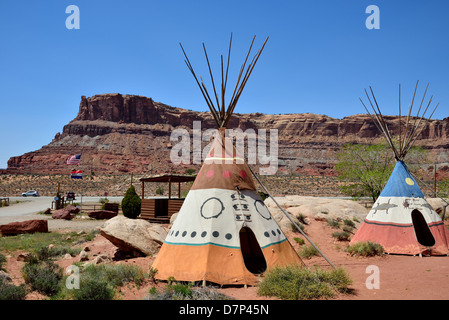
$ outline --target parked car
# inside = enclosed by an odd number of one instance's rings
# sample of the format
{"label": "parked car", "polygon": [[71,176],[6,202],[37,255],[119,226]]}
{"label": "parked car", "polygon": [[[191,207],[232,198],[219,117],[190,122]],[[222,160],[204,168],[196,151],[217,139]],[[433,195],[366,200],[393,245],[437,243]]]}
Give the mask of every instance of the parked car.
{"label": "parked car", "polygon": [[66,200],[71,201],[71,200],[75,200],[75,193],[73,192],[68,192],[66,196]]}
{"label": "parked car", "polygon": [[40,195],[39,194],[37,191],[31,190],[23,193],[22,194],[23,197],[32,196],[36,197]]}

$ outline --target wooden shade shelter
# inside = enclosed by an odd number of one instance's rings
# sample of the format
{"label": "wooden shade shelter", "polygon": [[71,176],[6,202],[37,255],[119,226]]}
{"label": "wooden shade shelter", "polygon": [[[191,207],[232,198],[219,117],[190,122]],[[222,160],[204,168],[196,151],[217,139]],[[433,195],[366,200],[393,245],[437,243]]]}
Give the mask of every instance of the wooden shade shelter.
{"label": "wooden shade shelter", "polygon": [[[140,179],[142,186],[141,196],[142,200],[141,205],[141,211],[140,218],[154,222],[164,223],[169,222],[170,218],[174,213],[178,212],[184,200],[181,196],[181,183],[186,182],[191,182],[195,180],[196,176],[178,175],[165,174],[163,175],[159,175],[143,178]],[[168,198],[157,198],[145,199],[145,183],[148,182],[168,183],[169,187]],[[178,183],[178,198],[172,198],[172,183]]]}

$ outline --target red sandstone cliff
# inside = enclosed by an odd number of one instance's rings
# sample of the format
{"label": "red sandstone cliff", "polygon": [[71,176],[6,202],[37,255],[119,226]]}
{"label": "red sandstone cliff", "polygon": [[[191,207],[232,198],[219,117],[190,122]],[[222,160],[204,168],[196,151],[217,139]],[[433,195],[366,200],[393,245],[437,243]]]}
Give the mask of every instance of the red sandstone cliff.
{"label": "red sandstone cliff", "polygon": [[[39,150],[10,158],[6,173],[67,173],[71,171],[64,160],[76,153],[84,153],[82,166],[86,172],[116,173],[135,172],[148,174],[166,172],[174,172],[184,173],[187,167],[198,168],[194,165],[174,166],[170,160],[170,133],[177,128],[184,128],[191,131],[193,121],[201,121],[202,129],[215,128],[215,124],[209,112],[196,112],[184,109],[171,107],[143,96],[114,94],[102,94],[87,98],[82,96],[77,117],[64,127],[62,133],[57,133],[53,141]],[[227,128],[256,129],[277,129],[279,137],[279,158],[280,172],[291,172],[334,175],[335,153],[342,145],[349,142],[370,143],[382,138],[369,115],[357,115],[336,119],[324,115],[306,114],[269,115],[258,113],[250,114],[235,114]],[[417,144],[434,151],[435,161],[448,165],[449,161],[449,117],[442,120],[433,120],[428,123],[418,138]],[[399,130],[397,117],[386,116],[388,124],[393,134],[397,134]]]}

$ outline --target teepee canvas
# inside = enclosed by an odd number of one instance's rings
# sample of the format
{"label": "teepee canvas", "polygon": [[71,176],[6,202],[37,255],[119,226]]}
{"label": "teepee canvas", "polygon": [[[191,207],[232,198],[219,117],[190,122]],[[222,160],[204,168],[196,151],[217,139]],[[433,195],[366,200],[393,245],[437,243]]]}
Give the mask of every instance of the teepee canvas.
{"label": "teepee canvas", "polygon": [[[219,128],[213,141],[209,152],[152,266],[157,272],[157,279],[167,280],[172,277],[180,281],[208,281],[220,284],[256,284],[259,275],[271,267],[292,264],[302,264],[302,262],[273,218],[256,190],[250,170],[241,155],[237,154],[231,139],[225,136],[225,129],[237,101],[232,99],[227,112],[222,108],[215,109],[208,96],[204,86],[200,86]],[[245,73],[244,81],[236,91],[237,100],[250,73]],[[251,71],[263,47],[258,52],[248,68]],[[186,56],[186,61],[196,80],[197,79]],[[239,81],[243,72],[244,64],[240,70]]]}
{"label": "teepee canvas", "polygon": [[[396,148],[373,94],[376,110],[372,104],[377,125],[392,148],[397,162],[393,171],[383,190],[350,243],[351,245],[358,242],[367,241],[381,244],[387,253],[416,255],[421,254],[444,255],[449,253],[449,232],[440,217],[426,200],[422,191],[403,160],[418,135],[423,130],[418,128],[431,102],[431,98],[422,115],[412,119],[410,116],[416,89],[406,122],[404,134],[399,137],[399,147]],[[367,94],[370,103],[372,102]]]}

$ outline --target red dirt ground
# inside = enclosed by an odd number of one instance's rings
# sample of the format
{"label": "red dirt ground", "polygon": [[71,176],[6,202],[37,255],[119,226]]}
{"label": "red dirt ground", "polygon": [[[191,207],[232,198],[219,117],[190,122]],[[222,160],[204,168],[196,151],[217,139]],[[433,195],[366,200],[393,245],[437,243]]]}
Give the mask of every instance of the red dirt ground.
{"label": "red dirt ground", "polygon": [[[385,255],[378,257],[364,258],[349,256],[344,250],[349,242],[338,241],[330,235],[336,230],[330,227],[323,221],[311,220],[306,229],[307,234],[335,266],[342,267],[346,270],[353,282],[350,288],[354,291],[351,295],[338,295],[335,300],[449,300],[449,257],[445,256],[437,257],[425,257],[398,255]],[[218,289],[220,292],[238,300],[264,300],[273,298],[257,296],[257,287],[231,287]],[[93,241],[83,244],[83,247],[88,246],[90,250],[88,253],[91,261],[95,254],[109,254],[112,258],[118,249],[99,234]],[[138,288],[133,285],[122,288],[118,299],[127,300],[141,300],[148,294],[148,290],[156,285],[148,279],[145,284]],[[13,278],[15,284],[23,283],[21,271],[24,262],[17,260],[17,255],[21,252],[15,252],[7,256],[6,270]],[[127,263],[140,266],[144,271],[148,271],[155,257],[143,257],[117,261],[113,263]],[[367,271],[367,266],[377,266],[379,271],[379,289],[368,289],[366,285],[367,278],[371,276],[371,272]],[[319,266],[323,268],[330,268],[329,264],[321,256],[303,260],[307,267]],[[62,259],[57,262],[61,267],[65,268],[78,260],[78,256],[70,259]],[[36,300],[45,299],[45,296],[33,292],[27,295],[27,300]],[[289,240],[295,237],[302,237],[297,233],[288,233]],[[290,241],[296,250],[300,247],[295,241]],[[164,286],[160,281],[157,287]]]}

